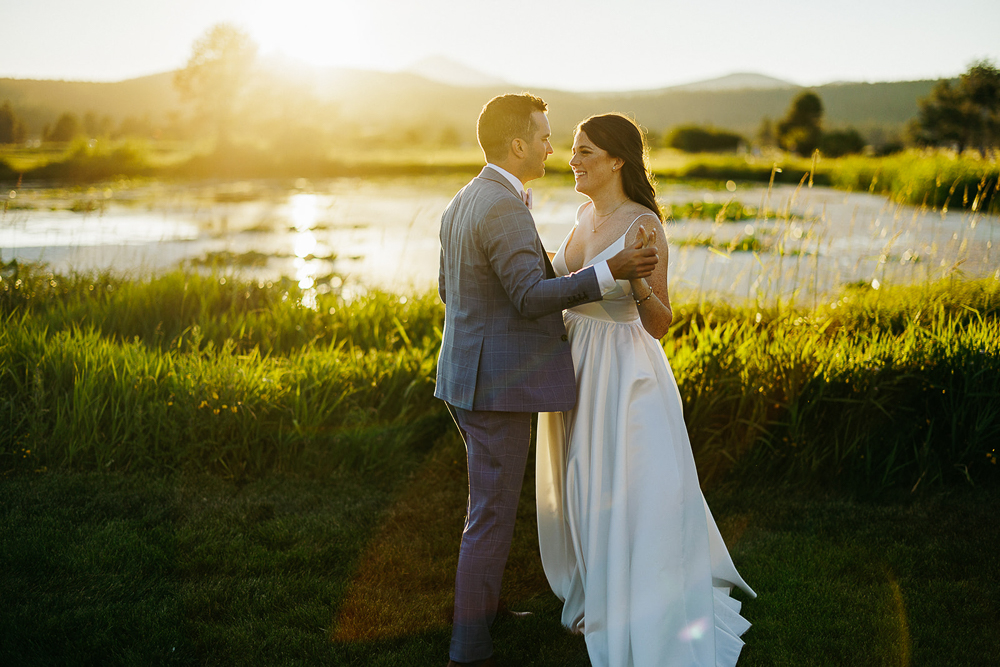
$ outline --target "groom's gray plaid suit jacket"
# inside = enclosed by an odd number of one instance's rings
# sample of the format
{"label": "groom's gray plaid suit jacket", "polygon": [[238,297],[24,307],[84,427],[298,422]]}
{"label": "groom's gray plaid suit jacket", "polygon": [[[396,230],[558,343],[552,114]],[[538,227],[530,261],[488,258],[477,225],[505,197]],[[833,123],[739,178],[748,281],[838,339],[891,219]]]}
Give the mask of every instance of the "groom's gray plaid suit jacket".
{"label": "groom's gray plaid suit jacket", "polygon": [[542,245],[530,213],[513,186],[496,170],[487,167],[458,193],[442,215],[439,294],[446,307],[445,325],[437,372],[436,397],[465,410],[513,412],[562,411],[575,406],[576,390],[572,358],[561,313],[564,308],[602,299],[595,269],[591,267],[557,279]]}

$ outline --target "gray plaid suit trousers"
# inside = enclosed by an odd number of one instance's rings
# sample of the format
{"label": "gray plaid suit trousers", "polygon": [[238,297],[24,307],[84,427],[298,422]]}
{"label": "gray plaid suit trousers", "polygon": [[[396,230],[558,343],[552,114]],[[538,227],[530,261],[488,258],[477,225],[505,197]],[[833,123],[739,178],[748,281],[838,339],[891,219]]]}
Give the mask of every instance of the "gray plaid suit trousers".
{"label": "gray plaid suit trousers", "polygon": [[509,413],[465,410],[449,406],[465,442],[468,456],[469,499],[456,576],[453,630],[450,651],[451,658],[459,662],[470,662],[487,658],[494,653],[489,629],[496,616],[503,573],[509,553],[529,448],[531,413]]}

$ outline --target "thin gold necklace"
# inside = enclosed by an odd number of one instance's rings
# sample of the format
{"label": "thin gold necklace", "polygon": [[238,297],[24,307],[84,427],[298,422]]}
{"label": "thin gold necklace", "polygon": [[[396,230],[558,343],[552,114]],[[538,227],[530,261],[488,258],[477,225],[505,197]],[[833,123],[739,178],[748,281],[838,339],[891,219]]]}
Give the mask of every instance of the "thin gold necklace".
{"label": "thin gold necklace", "polygon": [[[608,214],[602,216],[598,216],[595,204],[594,211],[594,218],[592,221],[593,228],[591,233],[596,233],[598,227],[602,225],[619,209],[630,199],[626,198]],[[602,217],[601,223],[597,225],[596,220],[598,217]]]}

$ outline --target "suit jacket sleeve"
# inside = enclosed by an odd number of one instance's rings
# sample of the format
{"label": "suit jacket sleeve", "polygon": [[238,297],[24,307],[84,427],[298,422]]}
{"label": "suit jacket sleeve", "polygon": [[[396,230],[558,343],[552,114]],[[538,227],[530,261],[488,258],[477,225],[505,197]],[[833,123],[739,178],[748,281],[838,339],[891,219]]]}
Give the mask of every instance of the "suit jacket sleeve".
{"label": "suit jacket sleeve", "polygon": [[600,300],[601,296],[596,270],[590,266],[568,276],[558,277],[545,276],[546,258],[531,215],[521,202],[512,197],[505,197],[493,204],[488,215],[484,216],[479,227],[479,242],[512,303],[523,317],[533,319],[584,303]]}
{"label": "suit jacket sleeve", "polygon": [[445,265],[445,258],[443,246],[440,252],[439,267],[439,283],[438,287],[439,291],[439,296],[442,302],[443,303],[447,304],[447,300],[446,296],[447,292],[446,288]]}

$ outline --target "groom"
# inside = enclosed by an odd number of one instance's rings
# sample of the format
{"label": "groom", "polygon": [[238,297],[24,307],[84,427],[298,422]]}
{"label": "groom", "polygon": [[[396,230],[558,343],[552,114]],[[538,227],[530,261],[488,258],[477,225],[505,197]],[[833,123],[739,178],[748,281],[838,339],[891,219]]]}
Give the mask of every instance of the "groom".
{"label": "groom", "polygon": [[535,228],[524,183],[544,175],[544,162],[552,152],[546,102],[529,94],[498,96],[485,105],[478,119],[478,139],[488,165],[454,197],[442,216],[439,295],[447,307],[435,395],[447,403],[468,449],[469,498],[456,578],[454,620],[449,666],[494,665],[489,628],[496,615],[503,571],[507,560],[530,441],[530,421],[532,412],[568,410],[575,405],[576,391],[572,355],[560,311],[602,298],[619,280],[650,276],[657,261],[655,248],[628,247],[609,260],[564,277],[556,277]]}

